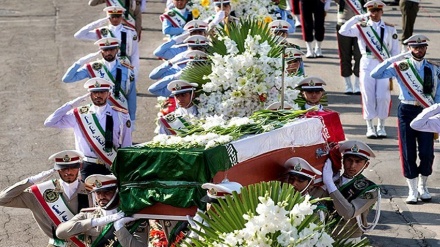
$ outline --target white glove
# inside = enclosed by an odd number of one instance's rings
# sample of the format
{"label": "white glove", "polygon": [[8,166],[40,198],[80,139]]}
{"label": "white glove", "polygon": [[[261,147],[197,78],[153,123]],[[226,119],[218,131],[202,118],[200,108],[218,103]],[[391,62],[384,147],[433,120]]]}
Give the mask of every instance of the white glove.
{"label": "white glove", "polygon": [[73,108],[75,108],[81,106],[81,104],[89,98],[90,94],[91,93],[88,93],[84,95],[77,98],[73,100],[68,102],[72,107]]}
{"label": "white glove", "polygon": [[183,33],[179,35],[172,38],[176,43],[177,44],[183,43],[184,40],[188,37],[189,37],[190,33],[188,31],[184,31]]}
{"label": "white glove", "polygon": [[96,218],[92,218],[91,221],[91,226],[94,227],[100,226],[104,226],[109,223],[116,221],[124,217],[124,212],[120,212],[110,215],[108,215],[104,217]]}
{"label": "white glove", "polygon": [[117,231],[123,227],[124,227],[126,223],[130,222],[135,220],[135,218],[131,217],[124,217],[120,219],[115,221],[114,223],[114,227],[116,231]]}
{"label": "white glove", "polygon": [[411,55],[411,51],[406,51],[408,52],[401,53],[397,55],[387,59],[385,60],[390,63],[394,63],[394,62],[402,60],[403,58],[409,55]]}
{"label": "white glove", "polygon": [[322,177],[324,185],[327,187],[327,191],[330,193],[331,193],[337,190],[337,188],[333,180],[333,173],[332,164],[330,159],[327,159],[323,168]]}
{"label": "white glove", "polygon": [[327,12],[328,12],[328,11],[330,8],[331,4],[331,0],[326,0],[324,7],[324,11]]}
{"label": "white glove", "polygon": [[370,12],[366,12],[368,13],[361,14],[356,16],[358,20],[358,21],[367,20],[370,16]]}
{"label": "white glove", "polygon": [[91,53],[79,59],[76,63],[82,65],[83,65],[94,60],[101,54],[101,50],[98,51],[93,53]]}
{"label": "white glove", "polygon": [[89,30],[90,29],[94,29],[100,27],[101,27],[107,24],[109,20],[109,17],[104,17],[106,18],[102,18],[93,22],[88,25]]}
{"label": "white glove", "polygon": [[40,172],[41,173],[35,175],[28,178],[28,182],[34,184],[47,180],[55,171],[56,170],[52,168],[52,169],[46,171]]}
{"label": "white glove", "polygon": [[171,59],[168,60],[168,63],[172,65],[171,66],[177,63],[178,62],[180,62],[183,58],[182,54],[181,56],[182,53],[179,54],[175,56]]}
{"label": "white glove", "polygon": [[222,9],[221,11],[217,12],[214,18],[209,25],[212,26],[214,26],[220,23],[225,17],[225,13]]}

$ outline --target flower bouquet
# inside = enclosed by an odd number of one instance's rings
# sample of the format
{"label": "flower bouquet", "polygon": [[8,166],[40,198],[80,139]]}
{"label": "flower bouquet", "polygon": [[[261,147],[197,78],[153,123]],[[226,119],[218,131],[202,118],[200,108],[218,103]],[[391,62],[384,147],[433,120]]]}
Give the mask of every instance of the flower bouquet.
{"label": "flower bouquet", "polygon": [[369,243],[366,238],[357,244],[346,244],[342,241],[335,241],[331,236],[330,225],[321,221],[316,211],[318,202],[326,199],[311,199],[309,195],[303,196],[294,190],[292,185],[276,181],[264,182],[243,187],[240,194],[233,192],[233,196],[227,196],[223,199],[219,199],[219,204],[212,204],[213,210],[209,210],[204,214],[198,213],[205,223],[196,222],[198,229],[190,228],[199,236],[185,241],[182,246],[254,246],[343,246],[365,246]]}

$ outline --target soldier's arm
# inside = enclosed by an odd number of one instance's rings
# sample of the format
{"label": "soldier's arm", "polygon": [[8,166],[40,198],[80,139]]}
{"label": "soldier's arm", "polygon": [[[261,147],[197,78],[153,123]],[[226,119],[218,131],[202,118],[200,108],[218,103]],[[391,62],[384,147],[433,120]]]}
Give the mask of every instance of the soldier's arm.
{"label": "soldier's arm", "polygon": [[147,228],[146,225],[142,225],[132,234],[124,227],[123,227],[115,232],[115,234],[120,243],[122,247],[143,247],[148,246],[147,240],[148,238]]}
{"label": "soldier's arm", "polygon": [[56,236],[61,239],[67,239],[73,236],[81,234],[86,232],[92,229],[93,228],[91,223],[92,219],[93,218],[87,218],[87,213],[83,212],[80,212],[80,213],[76,215],[71,219],[67,221],[62,223],[57,227],[56,232]]}
{"label": "soldier's arm", "polygon": [[174,27],[171,23],[171,22],[165,19],[162,24],[162,26],[163,34],[167,34],[171,36],[179,35],[180,34],[184,31],[182,27]]}
{"label": "soldier's arm", "polygon": [[46,119],[44,123],[44,126],[48,127],[65,128],[71,128],[75,125],[76,121],[73,112],[68,112],[73,109],[71,102],[68,102],[59,108]]}
{"label": "soldier's arm", "polygon": [[414,130],[429,132],[439,133],[440,131],[440,104],[435,104],[423,110],[410,124],[411,128],[416,129]]}
{"label": "soldier's arm", "polygon": [[99,38],[95,30],[97,28],[104,26],[108,23],[108,17],[106,17],[95,21],[83,27],[74,34],[74,38],[80,40],[86,40],[95,41],[99,39]]}
{"label": "soldier's arm", "polygon": [[396,73],[394,68],[391,62],[387,60],[385,60],[378,65],[370,72],[370,76],[376,79],[390,78],[396,76]]}
{"label": "soldier's arm", "polygon": [[80,64],[76,62],[67,70],[62,79],[63,82],[68,83],[74,82],[88,78],[90,78],[90,76],[86,68]]}
{"label": "soldier's arm", "polygon": [[172,68],[172,63],[165,61],[165,62],[158,66],[150,72],[149,77],[149,78],[153,80],[157,80],[163,77],[166,72],[170,69]]}
{"label": "soldier's arm", "polygon": [[[127,98],[128,107],[128,111],[130,115],[130,119],[132,120],[136,120],[137,101],[136,84],[136,80],[134,77],[134,75],[127,77],[127,85],[129,85],[128,91]],[[129,73],[133,73],[135,72],[131,72]]]}
{"label": "soldier's arm", "polygon": [[[333,201],[337,213],[345,219],[348,220],[355,217],[368,210],[377,200],[378,195],[378,191],[374,190],[365,194],[354,199],[350,203],[345,197],[344,199],[343,195],[337,190],[329,194]],[[364,195],[369,195],[367,196]]]}
{"label": "soldier's arm", "polygon": [[89,6],[97,6],[97,5],[105,3],[105,0],[89,0],[89,3],[88,1]]}
{"label": "soldier's arm", "polygon": [[25,190],[33,184],[29,182],[29,179],[25,179],[7,188],[0,192],[0,206],[18,208],[29,208],[27,203],[30,203],[36,199],[33,198],[35,198],[33,194],[27,190]]}
{"label": "soldier's arm", "polygon": [[120,132],[121,130],[120,137],[120,146],[123,147],[128,147],[132,146],[132,128],[129,114],[124,114],[119,112],[117,113],[121,116],[120,120],[121,121],[120,126],[121,124]]}
{"label": "soldier's arm", "polygon": [[359,31],[357,27],[355,25],[361,20],[362,20],[363,15],[356,15],[351,18],[342,25],[339,31],[339,34],[350,37],[358,37],[359,33]]}
{"label": "soldier's arm", "polygon": [[[140,66],[139,64],[140,60],[138,40],[138,36],[136,39],[136,40],[133,40],[132,45],[133,45],[132,49],[132,53],[130,57],[130,61],[132,66],[134,67],[134,71],[136,76],[138,75],[139,68]],[[134,37],[132,38],[134,39]],[[137,34],[136,35],[137,37]]]}
{"label": "soldier's arm", "polygon": [[156,56],[167,60],[173,58],[176,54],[171,53],[170,51],[172,48],[172,46],[176,44],[176,41],[174,39],[170,39],[170,40],[164,43],[155,49],[153,53]]}
{"label": "soldier's arm", "polygon": [[169,97],[171,94],[171,93],[167,88],[167,87],[170,82],[179,78],[181,73],[181,71],[174,74],[170,75],[163,78],[150,86],[148,89],[149,92],[157,96]]}

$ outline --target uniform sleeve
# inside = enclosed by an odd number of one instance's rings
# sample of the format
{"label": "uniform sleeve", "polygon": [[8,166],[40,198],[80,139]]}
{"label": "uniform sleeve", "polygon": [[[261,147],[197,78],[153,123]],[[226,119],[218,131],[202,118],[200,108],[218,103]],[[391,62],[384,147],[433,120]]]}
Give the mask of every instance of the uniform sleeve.
{"label": "uniform sleeve", "polygon": [[149,77],[150,79],[155,80],[161,79],[161,78],[165,76],[166,72],[172,68],[172,64],[171,64],[167,61],[158,66],[150,72]]}
{"label": "uniform sleeve", "polygon": [[[131,80],[132,77],[133,79],[133,81],[127,82],[127,85],[130,85],[128,89],[127,100],[128,106],[128,110],[130,115],[130,119],[132,120],[136,120],[137,101],[136,86],[136,81],[135,77],[128,76],[127,80]],[[129,73],[133,73],[135,72],[129,71]]]}
{"label": "uniform sleeve", "polygon": [[416,129],[414,130],[429,132],[439,133],[440,131],[440,104],[435,104],[423,110],[410,124],[411,128]]}
{"label": "uniform sleeve", "polygon": [[83,27],[74,34],[74,38],[78,40],[84,40],[95,41],[99,39],[99,38],[95,30],[96,28],[104,26],[108,23],[108,17],[107,17],[100,19],[93,22]]}
{"label": "uniform sleeve", "polygon": [[177,73],[172,75],[166,76],[160,80],[150,86],[148,89],[149,92],[157,96],[169,97],[171,95],[171,91],[169,91],[167,87],[170,82],[178,78],[180,78],[179,77],[181,73]]}
{"label": "uniform sleeve", "polygon": [[333,203],[338,214],[346,220],[353,218],[369,210],[372,205],[377,201],[378,191],[374,190],[366,193],[370,194],[372,198],[366,199],[361,196],[354,199],[350,202],[345,198],[343,196],[340,191],[337,190],[329,194],[332,199],[333,199]]}
{"label": "uniform sleeve", "polygon": [[57,228],[56,231],[56,236],[61,239],[67,239],[73,236],[81,234],[86,232],[92,229],[92,227],[91,222],[92,218],[87,218],[87,213],[81,212],[80,213],[76,215],[71,219],[66,222],[61,223]]}
{"label": "uniform sleeve", "polygon": [[122,115],[121,119],[122,121],[120,124],[120,147],[128,147],[132,146],[132,129],[130,124],[127,124],[130,122],[130,118],[129,114],[117,113]]}
{"label": "uniform sleeve", "polygon": [[142,227],[138,228],[138,230],[132,234],[124,227],[122,227],[122,228],[115,232],[115,234],[121,245],[121,246],[126,247],[143,247],[148,246],[147,239],[148,239],[148,235],[146,231],[147,229],[146,227]]}
{"label": "uniform sleeve", "polygon": [[28,187],[32,185],[32,184],[28,182],[28,179],[25,179],[11,186],[0,192],[0,206],[16,208],[29,208],[28,204],[35,200],[34,196],[31,192],[25,191]]}
{"label": "uniform sleeve", "polygon": [[182,27],[174,27],[170,21],[166,19],[165,18],[162,24],[162,28],[163,34],[173,36],[181,34],[184,31]]}
{"label": "uniform sleeve", "polygon": [[371,71],[370,76],[376,79],[390,78],[396,76],[396,74],[395,70],[393,66],[389,61],[385,60],[378,65]]}
{"label": "uniform sleeve", "polygon": [[[139,39],[134,40],[134,36],[132,36],[133,40],[132,41],[132,53],[130,57],[130,61],[132,66],[134,67],[134,71],[136,76],[137,77],[140,65],[139,45],[138,40]],[[134,31],[133,34],[133,35],[137,35]]]}
{"label": "uniform sleeve", "polygon": [[178,53],[175,53],[173,48],[171,47],[176,44],[176,41],[172,39],[170,39],[170,40],[164,43],[155,49],[153,53],[156,56],[167,60],[172,58]]}
{"label": "uniform sleeve", "polygon": [[358,37],[359,33],[359,31],[355,25],[358,21],[358,17],[356,16],[354,16],[351,18],[342,25],[339,31],[339,34],[350,37]]}
{"label": "uniform sleeve", "polygon": [[392,43],[391,45],[392,49],[390,51],[390,57],[396,56],[396,55],[400,54],[400,47],[401,47],[399,42],[397,32],[395,27],[391,27],[392,35]]}
{"label": "uniform sleeve", "polygon": [[72,107],[69,102],[59,108],[46,119],[44,123],[44,126],[48,127],[65,128],[73,128],[76,123],[76,122],[75,118],[73,114]]}
{"label": "uniform sleeve", "polygon": [[90,76],[85,66],[81,66],[80,64],[75,63],[67,70],[62,79],[63,82],[68,83],[75,82],[88,78],[90,78]]}
{"label": "uniform sleeve", "polygon": [[105,0],[89,0],[88,4],[90,5],[88,6],[94,6],[105,3]]}

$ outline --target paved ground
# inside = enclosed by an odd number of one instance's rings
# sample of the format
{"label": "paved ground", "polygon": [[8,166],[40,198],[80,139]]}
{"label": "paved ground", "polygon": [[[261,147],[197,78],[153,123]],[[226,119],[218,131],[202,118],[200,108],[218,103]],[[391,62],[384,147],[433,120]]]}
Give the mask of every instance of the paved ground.
{"label": "paved ground", "polygon": [[[3,62],[0,66],[0,107],[1,121],[0,142],[0,187],[3,188],[29,176],[50,168],[50,163],[46,160],[51,154],[64,149],[73,148],[73,139],[71,131],[48,129],[43,126],[44,119],[62,104],[85,93],[81,83],[67,84],[61,83],[61,77],[69,66],[84,54],[97,50],[91,43],[73,40],[73,34],[84,25],[103,16],[101,7],[88,7],[86,1],[55,1],[41,0],[37,2],[28,0],[18,1],[8,1],[2,0],[0,10],[0,22],[3,26],[0,30],[0,50]],[[347,96],[342,93],[343,85],[339,72],[335,33],[336,6],[332,6],[326,21],[327,36],[323,44],[325,59],[307,59],[306,64],[307,75],[321,76],[327,81],[328,85],[330,107],[340,112],[347,138],[364,140],[377,152],[377,157],[366,172],[367,176],[382,185],[383,197],[381,205],[382,212],[380,221],[375,230],[367,235],[374,246],[440,246],[439,238],[440,185],[439,162],[436,158],[430,182],[433,202],[407,206],[404,202],[407,193],[405,182],[401,174],[398,153],[396,128],[397,86],[393,94],[393,105],[390,119],[387,123],[389,138],[382,140],[365,140],[365,126],[361,116],[359,96]],[[144,28],[141,45],[141,62],[140,79],[138,83],[138,117],[134,141],[141,142],[150,140],[153,134],[155,113],[155,98],[148,94],[147,89],[152,82],[148,78],[149,72],[160,63],[151,53],[162,41],[158,16],[163,10],[164,4],[159,1],[148,1],[143,23]],[[15,209],[0,207],[0,246],[26,247],[35,246],[46,246],[47,239],[37,227],[29,211],[24,209]],[[425,0],[422,5],[416,24],[416,31],[430,36],[431,42],[428,51],[428,58],[439,58],[440,38],[440,2],[435,0]],[[389,22],[400,26],[400,13],[396,6],[387,6],[384,18]],[[305,48],[299,38],[299,34],[294,34],[292,40]]]}

